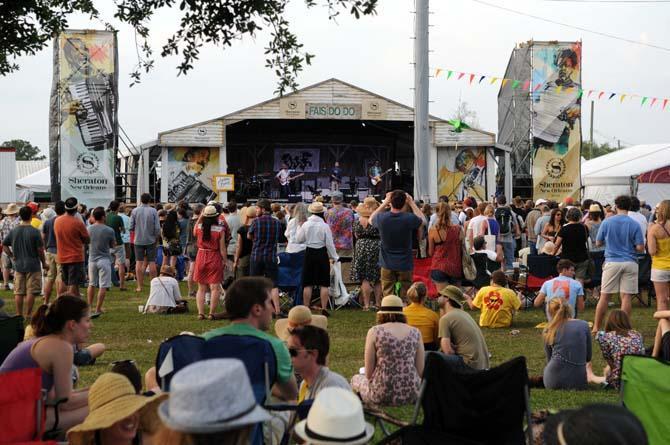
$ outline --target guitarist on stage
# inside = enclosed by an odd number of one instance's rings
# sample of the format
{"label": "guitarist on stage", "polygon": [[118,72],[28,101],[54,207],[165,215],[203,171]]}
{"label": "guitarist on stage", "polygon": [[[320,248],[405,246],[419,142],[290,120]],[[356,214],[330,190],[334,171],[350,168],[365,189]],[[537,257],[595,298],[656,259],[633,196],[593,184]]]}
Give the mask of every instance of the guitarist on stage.
{"label": "guitarist on stage", "polygon": [[342,171],[339,165],[339,162],[336,161],[331,171],[330,176],[330,183],[332,192],[339,191],[341,186],[342,178]]}
{"label": "guitarist on stage", "polygon": [[382,178],[384,174],[381,169],[379,160],[375,160],[373,165],[369,169],[368,174],[370,182],[370,191],[372,195],[381,195],[383,187],[382,186]]}
{"label": "guitarist on stage", "polygon": [[293,180],[303,176],[305,174],[303,173],[294,176],[290,176],[290,172],[291,172],[286,164],[282,162],[281,167],[276,176],[280,184],[280,198],[284,199],[288,199],[290,191],[290,182]]}

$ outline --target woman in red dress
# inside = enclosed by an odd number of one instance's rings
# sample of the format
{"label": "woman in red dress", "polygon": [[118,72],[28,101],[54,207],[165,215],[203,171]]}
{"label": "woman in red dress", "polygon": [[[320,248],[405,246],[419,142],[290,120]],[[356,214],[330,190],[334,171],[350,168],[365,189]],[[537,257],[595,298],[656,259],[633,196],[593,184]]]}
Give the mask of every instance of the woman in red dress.
{"label": "woman in red dress", "polygon": [[211,294],[211,301],[208,319],[213,320],[215,311],[218,304],[221,292],[221,284],[227,256],[227,243],[229,236],[226,225],[220,225],[218,221],[219,211],[213,206],[207,206],[201,214],[194,228],[193,234],[197,241],[197,253],[195,261],[193,280],[198,283],[198,288],[196,299],[199,320],[204,320],[205,294],[208,288]]}

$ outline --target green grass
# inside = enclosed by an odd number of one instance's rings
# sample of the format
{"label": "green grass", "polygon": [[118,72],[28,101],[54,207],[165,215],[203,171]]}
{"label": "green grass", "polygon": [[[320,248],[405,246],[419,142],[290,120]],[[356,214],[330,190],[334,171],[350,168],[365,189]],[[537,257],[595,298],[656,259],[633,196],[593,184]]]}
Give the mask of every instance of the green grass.
{"label": "green grass", "polygon": [[[153,365],[156,352],[161,341],[182,331],[191,331],[198,334],[222,325],[221,321],[197,321],[195,315],[195,300],[189,299],[191,313],[176,315],[143,315],[138,312],[138,305],[145,303],[148,292],[146,287],[144,293],[137,294],[131,291],[121,292],[115,289],[108,293],[105,305],[107,312],[95,321],[90,342],[103,342],[107,347],[107,352],[92,366],[80,368],[81,380],[80,386],[88,386],[102,373],[109,370],[113,361],[124,359],[134,359],[143,372]],[[521,330],[518,335],[510,335],[511,329],[483,330],[492,356],[492,365],[496,365],[516,356],[526,355],[530,375],[541,375],[545,363],[545,359],[540,331],[533,326],[545,319],[543,311],[535,309],[521,312],[516,317],[513,328]],[[331,341],[330,368],[349,379],[363,364],[364,339],[367,331],[374,323],[374,313],[351,309],[343,309],[333,313],[329,321],[329,330]],[[618,393],[592,385],[587,391],[558,391],[535,389],[531,391],[532,410],[549,408],[556,409],[571,408],[594,402],[618,402]],[[633,326],[643,334],[646,346],[652,344],[656,326],[652,316],[654,309],[640,306],[634,302],[633,315]],[[605,366],[598,345],[593,343],[593,366],[597,373]],[[10,291],[0,291],[0,295],[6,302],[6,310],[11,314],[14,310],[13,298]],[[408,420],[411,415],[411,407],[401,407],[388,411]],[[593,307],[589,307],[579,318],[593,320]],[[472,316],[478,319],[478,312],[469,312]],[[134,288],[134,283],[127,283],[130,288]],[[185,285],[182,294],[186,295]]]}

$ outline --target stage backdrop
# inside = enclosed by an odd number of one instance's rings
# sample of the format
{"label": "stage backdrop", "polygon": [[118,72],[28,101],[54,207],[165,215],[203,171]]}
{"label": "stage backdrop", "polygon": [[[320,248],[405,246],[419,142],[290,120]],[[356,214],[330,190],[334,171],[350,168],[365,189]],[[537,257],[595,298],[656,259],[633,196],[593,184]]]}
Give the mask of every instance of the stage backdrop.
{"label": "stage backdrop", "polygon": [[475,197],[478,202],[486,200],[486,153],[484,148],[471,148],[438,148],[438,196],[448,196],[450,200],[461,200],[468,196]]}
{"label": "stage backdrop", "polygon": [[300,148],[276,148],[274,151],[274,171],[276,172],[281,169],[281,164],[285,163],[290,170],[295,170],[299,172],[303,172],[318,173],[320,170],[320,149]]}
{"label": "stage backdrop", "polygon": [[197,147],[169,147],[167,151],[167,168],[168,176],[167,180],[168,202],[175,202],[182,200],[191,203],[205,203],[215,197],[214,186],[214,177],[219,174],[219,148]]}
{"label": "stage backdrop", "polygon": [[73,196],[90,208],[97,206],[107,206],[114,197],[115,185],[114,162],[118,138],[118,122],[117,118],[118,102],[118,58],[116,34],[110,31],[81,31],[69,30],[58,35],[54,41],[54,69],[50,108],[50,154],[52,189],[55,199],[65,199]]}
{"label": "stage backdrop", "polygon": [[580,164],[581,142],[581,42],[571,43],[534,44],[532,48],[532,86],[542,82],[542,87],[532,93],[531,108],[531,133],[533,145],[533,175],[534,199],[542,198],[560,201],[569,196],[578,199],[581,185]]}

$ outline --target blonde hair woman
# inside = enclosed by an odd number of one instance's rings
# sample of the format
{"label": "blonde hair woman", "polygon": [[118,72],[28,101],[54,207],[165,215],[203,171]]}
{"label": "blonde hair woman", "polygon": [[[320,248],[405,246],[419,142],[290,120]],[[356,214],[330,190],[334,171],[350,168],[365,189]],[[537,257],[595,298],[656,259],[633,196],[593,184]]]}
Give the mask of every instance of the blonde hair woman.
{"label": "blonde hair woman", "polygon": [[647,235],[647,239],[648,251],[652,258],[651,280],[654,284],[657,302],[657,310],[665,310],[669,309],[668,301],[670,297],[670,200],[663,200],[656,206],[656,222],[650,226]]}
{"label": "blonde hair woman", "polygon": [[431,279],[439,290],[450,284],[459,284],[463,274],[461,257],[462,253],[461,244],[464,238],[464,233],[460,226],[451,224],[451,210],[449,204],[443,202],[438,204],[437,212],[438,218],[434,226],[429,230],[428,237],[428,255],[432,257],[431,266]]}
{"label": "blonde hair woman", "polygon": [[562,298],[553,298],[548,305],[549,314],[552,318],[543,334],[547,364],[544,370],[543,377],[544,387],[550,389],[587,389],[587,377],[586,364],[591,361],[592,349],[590,328],[587,322],[573,318],[573,308]]}
{"label": "blonde hair woman", "polygon": [[425,306],[425,302],[427,295],[427,289],[425,284],[421,282],[415,282],[409,288],[406,295],[410,302],[409,305],[403,308],[403,312],[407,320],[407,324],[420,330],[425,351],[438,351],[438,331],[439,315],[434,311]]}

